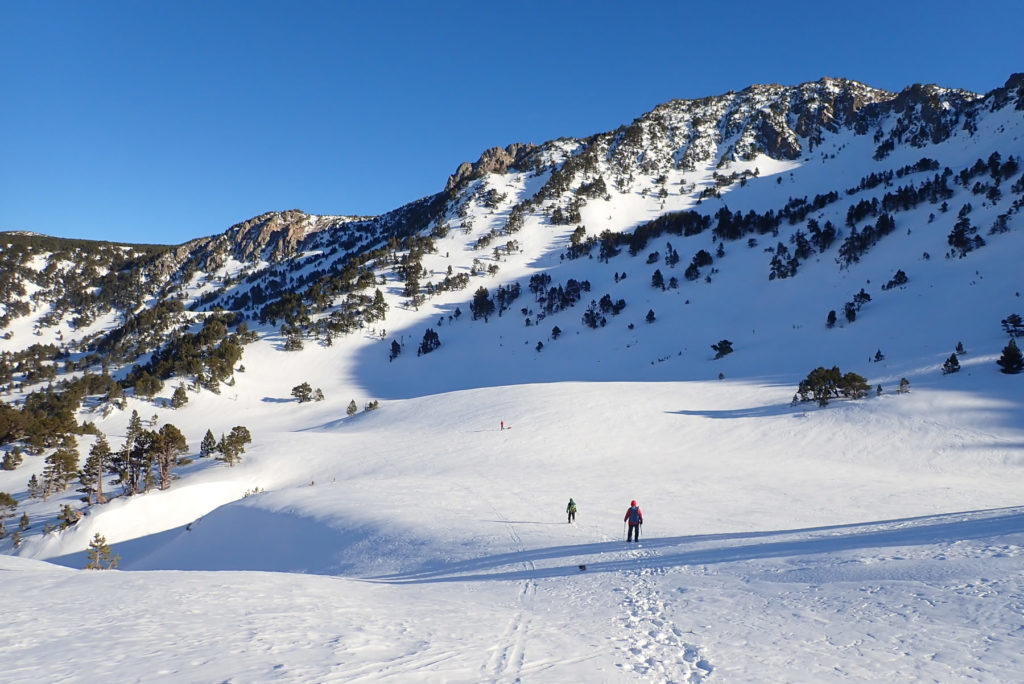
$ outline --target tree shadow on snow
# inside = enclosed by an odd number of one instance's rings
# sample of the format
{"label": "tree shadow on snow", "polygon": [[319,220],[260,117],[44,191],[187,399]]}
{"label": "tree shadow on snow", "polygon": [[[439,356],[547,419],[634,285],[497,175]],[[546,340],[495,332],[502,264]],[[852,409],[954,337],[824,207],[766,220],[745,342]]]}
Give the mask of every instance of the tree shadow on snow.
{"label": "tree shadow on snow", "polygon": [[[953,543],[964,540],[1024,533],[1024,508],[1005,508],[855,524],[777,531],[652,538],[644,538],[638,548],[621,541],[551,547],[492,555],[416,572],[402,573],[366,578],[370,581],[396,584],[538,579],[580,574],[582,565],[589,572],[616,572],[646,567],[668,567],[727,563],[786,557],[794,557],[881,548]],[[535,566],[545,562],[555,563],[544,567]]]}
{"label": "tree shadow on snow", "polygon": [[714,419],[761,418],[794,414],[799,415],[803,414],[807,406],[794,406],[788,404],[771,404],[763,406],[724,410],[685,410],[667,411],[667,413],[675,415],[696,416]]}

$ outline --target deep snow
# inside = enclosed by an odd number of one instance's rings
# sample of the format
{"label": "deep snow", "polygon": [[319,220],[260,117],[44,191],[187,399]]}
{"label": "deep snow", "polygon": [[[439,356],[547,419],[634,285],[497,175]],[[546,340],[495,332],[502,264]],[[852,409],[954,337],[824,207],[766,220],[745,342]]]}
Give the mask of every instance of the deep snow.
{"label": "deep snow", "polygon": [[[563,262],[559,257],[570,230],[530,216],[496,278],[475,279],[469,290],[436,296],[417,311],[403,306],[398,280],[390,277],[384,340],[376,329],[288,354],[272,327],[244,351],[245,368],[221,394],[193,393],[182,410],[132,399],[127,412],[85,412],[118,448],[131,410],[180,427],[196,453],[203,434],[247,425],[255,439],[238,467],[198,458],[169,489],[94,506],[69,530],[42,535],[39,528],[76,497],[72,490],[43,502],[24,498],[27,476],[42,471],[42,456],[29,456],[17,471],[0,471],[0,491],[15,492],[33,522],[17,555],[0,555],[4,618],[0,623],[0,659],[5,681],[464,682],[668,681],[672,682],[1015,681],[1024,665],[1024,542],[1022,377],[1001,375],[994,362],[1006,340],[998,320],[1021,309],[1022,222],[964,259],[942,259],[951,216],[929,223],[931,205],[897,214],[897,229],[850,269],[838,270],[831,253],[806,261],[795,279],[767,281],[770,240],[729,243],[713,277],[666,291],[652,289],[646,255]],[[818,148],[838,155],[828,178],[811,158],[795,164],[757,160],[761,177],[697,208],[779,208],[787,197],[846,188],[861,174],[866,139],[840,135]],[[435,276],[485,255],[470,246],[541,180],[510,173],[476,181],[510,195],[497,212],[473,205],[469,234],[458,223],[423,264]],[[883,395],[819,406],[791,403],[798,381],[819,364],[862,373]],[[957,169],[988,153],[998,127],[1002,155],[1024,153],[1019,122],[1005,112],[982,122],[970,146],[957,136],[926,152]],[[593,289],[578,306],[527,326],[518,308],[535,308],[523,281],[544,269],[558,282],[587,278]],[[481,283],[491,288],[516,279],[525,286],[512,311],[488,321],[447,320]],[[661,212],[633,192],[586,205],[587,225],[632,226]],[[627,310],[596,331],[579,324],[586,303],[607,293],[627,300]],[[120,572],[85,571],[86,545],[99,532],[121,557]],[[863,287],[874,297],[855,321],[827,331],[824,317]],[[640,545],[625,544],[622,517],[635,497],[647,520]],[[684,267],[695,250],[715,248],[708,234],[673,240]],[[323,390],[326,401],[297,405],[289,390],[304,380]],[[33,336],[37,314],[14,322],[6,350]],[[414,348],[429,325],[440,334],[441,349],[419,358]],[[960,341],[962,371],[945,377],[938,369]],[[345,416],[349,400],[380,400],[379,410]],[[898,150],[879,169],[913,163],[923,152]],[[899,267],[911,278],[905,288],[879,291]],[[727,337],[736,352],[716,361],[709,346]],[[972,216],[984,228],[1002,208],[978,206]],[[710,177],[704,169],[672,177],[672,187]],[[693,194],[669,197],[665,210],[693,207]],[[846,201],[819,213],[841,226]],[[579,503],[577,523],[564,522],[569,496]],[[405,340],[403,355],[388,362],[390,340]],[[903,376],[911,382],[910,394],[895,393]],[[954,209],[971,197],[959,187]]]}

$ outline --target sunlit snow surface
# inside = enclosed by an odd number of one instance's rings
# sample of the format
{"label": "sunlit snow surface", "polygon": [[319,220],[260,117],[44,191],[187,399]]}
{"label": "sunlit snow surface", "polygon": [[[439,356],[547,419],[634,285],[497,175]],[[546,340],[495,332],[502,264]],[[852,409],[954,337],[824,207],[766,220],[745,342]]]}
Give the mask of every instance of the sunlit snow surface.
{"label": "sunlit snow surface", "polygon": [[[529,215],[497,277],[476,277],[467,291],[439,294],[417,310],[404,307],[397,277],[382,288],[392,309],[378,328],[289,354],[272,326],[244,351],[245,370],[218,395],[192,392],[182,410],[132,399],[128,412],[83,412],[119,447],[131,409],[181,428],[196,456],[201,436],[245,425],[254,439],[238,467],[196,457],[170,489],[90,507],[82,521],[62,533],[39,533],[65,502],[79,505],[72,489],[45,502],[25,500],[26,478],[42,471],[42,456],[29,456],[16,471],[0,471],[0,491],[14,492],[33,521],[17,556],[0,555],[0,678],[5,682],[634,682],[1018,681],[1024,668],[1024,377],[999,374],[995,361],[1006,341],[998,320],[1024,308],[1020,297],[1024,226],[1015,214],[1010,229],[964,259],[943,259],[956,207],[974,200],[973,222],[985,229],[1000,211],[959,187],[950,213],[930,223],[931,204],[897,214],[897,229],[848,269],[838,269],[832,252],[806,260],[796,278],[768,282],[768,247],[788,239],[792,226],[754,246],[730,241],[713,277],[664,291],[653,288],[646,252],[666,249],[662,237],[636,258],[560,260],[570,230]],[[797,164],[756,160],[761,176],[697,207],[692,194],[668,196],[664,209],[632,191],[589,202],[583,212],[590,234],[632,226],[673,208],[763,210],[856,183],[873,148],[870,137],[839,134]],[[476,238],[503,224],[513,203],[537,191],[544,178],[511,173],[474,182],[509,195],[495,212],[473,203],[468,232],[458,221],[422,263],[434,281],[488,253],[471,249]],[[958,170],[993,151],[1024,155],[1019,118],[1009,108],[983,120],[968,145],[962,133],[928,150],[898,150],[877,169],[897,168],[927,154]],[[798,382],[819,364],[862,374],[882,395],[818,406],[791,403]],[[524,283],[539,271],[592,282],[585,302],[527,327],[519,307],[536,308]],[[502,318],[468,321],[471,292],[517,280],[525,293]],[[579,323],[586,304],[606,293],[626,299],[628,309],[595,331]],[[120,556],[120,571],[85,571],[86,548],[99,532]],[[864,287],[873,298],[854,323],[825,329],[825,316]],[[39,313],[15,321],[0,348],[52,341],[53,329],[32,333]],[[640,501],[646,520],[641,544],[626,544],[622,518],[631,498]],[[717,247],[708,234],[669,239],[682,256],[678,277],[695,251]],[[326,401],[298,405],[289,390],[304,380],[324,391]],[[439,333],[442,348],[422,358],[414,351],[428,325]],[[712,168],[673,175],[668,186],[706,182]],[[939,368],[960,341],[962,371],[944,377]],[[345,416],[349,401],[381,401],[379,410]],[[847,200],[814,214],[842,225]],[[905,289],[879,290],[899,268],[910,277]],[[716,361],[709,345],[730,339],[736,352]],[[566,524],[564,509],[570,496],[580,505],[576,524]],[[399,359],[386,358],[393,338],[406,343]],[[910,394],[895,392],[902,377],[910,379]],[[818,155],[835,154],[822,174]]]}

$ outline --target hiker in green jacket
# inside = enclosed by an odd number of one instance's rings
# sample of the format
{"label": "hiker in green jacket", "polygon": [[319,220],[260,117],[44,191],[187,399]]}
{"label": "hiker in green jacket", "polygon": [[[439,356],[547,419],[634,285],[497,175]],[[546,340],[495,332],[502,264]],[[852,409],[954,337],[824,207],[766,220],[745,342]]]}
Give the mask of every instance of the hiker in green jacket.
{"label": "hiker in green jacket", "polygon": [[576,504],[572,498],[570,498],[566,510],[568,518],[568,523],[573,523],[575,519],[577,508]]}

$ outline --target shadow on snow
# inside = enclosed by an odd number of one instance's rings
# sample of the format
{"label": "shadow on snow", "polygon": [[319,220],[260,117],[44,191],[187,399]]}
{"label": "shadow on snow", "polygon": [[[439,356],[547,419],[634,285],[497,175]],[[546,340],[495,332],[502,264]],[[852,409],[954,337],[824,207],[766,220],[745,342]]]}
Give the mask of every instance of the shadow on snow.
{"label": "shadow on snow", "polygon": [[[537,579],[579,574],[581,564],[585,564],[587,572],[614,572],[647,567],[664,567],[714,564],[832,553],[874,548],[945,544],[963,540],[1024,533],[1024,508],[1008,508],[989,511],[977,511],[867,523],[777,531],[687,536],[643,539],[640,548],[652,555],[622,557],[621,554],[636,549],[620,541],[542,548],[494,555],[450,564],[436,569],[366,578],[367,581],[398,584]],[[556,561],[551,567],[529,567],[542,561]],[[521,569],[501,569],[511,565],[529,566]],[[684,546],[703,547],[689,549]]]}

